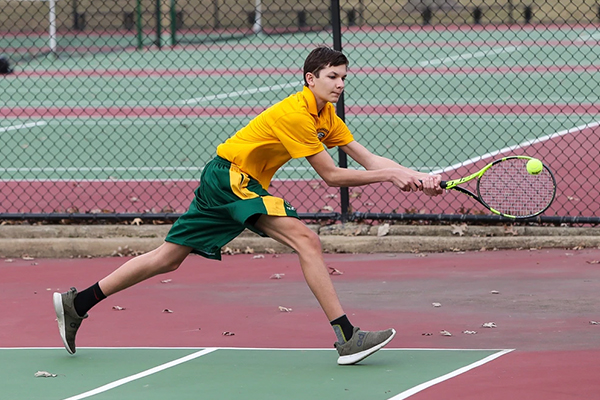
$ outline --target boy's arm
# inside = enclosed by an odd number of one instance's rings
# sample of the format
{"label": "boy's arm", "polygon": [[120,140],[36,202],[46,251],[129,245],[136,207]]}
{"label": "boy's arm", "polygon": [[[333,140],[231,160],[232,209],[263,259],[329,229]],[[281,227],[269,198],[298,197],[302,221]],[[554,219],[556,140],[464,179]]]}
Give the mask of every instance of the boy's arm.
{"label": "boy's arm", "polygon": [[329,186],[337,187],[342,186],[346,187],[359,186],[381,182],[391,182],[404,191],[412,191],[421,190],[423,186],[418,177],[407,171],[413,171],[405,168],[399,168],[395,166],[389,168],[384,166],[365,171],[359,170],[353,170],[337,167],[329,154],[325,150],[314,155],[306,157],[310,164]]}
{"label": "boy's arm", "polygon": [[440,187],[441,175],[432,175],[412,170],[412,169],[405,167],[390,159],[376,155],[372,153],[358,142],[353,141],[348,144],[340,147],[343,151],[367,170],[376,170],[386,168],[398,169],[422,182],[422,190],[428,195],[437,195],[443,193]]}

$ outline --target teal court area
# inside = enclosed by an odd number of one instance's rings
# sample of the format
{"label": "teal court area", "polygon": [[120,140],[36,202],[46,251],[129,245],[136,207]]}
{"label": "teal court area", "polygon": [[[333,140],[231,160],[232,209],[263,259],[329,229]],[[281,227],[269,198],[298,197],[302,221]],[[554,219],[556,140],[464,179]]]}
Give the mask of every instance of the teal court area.
{"label": "teal court area", "polygon": [[[316,349],[173,348],[81,348],[75,356],[70,356],[61,348],[5,348],[0,350],[0,373],[3,377],[2,400],[75,400],[88,398],[113,400],[190,399],[317,399],[337,398],[352,399],[404,399],[435,384],[451,378],[498,358],[511,350],[389,349],[384,349],[356,366],[338,366],[335,362],[337,355],[334,350]],[[34,377],[39,370],[56,375],[55,377]]]}

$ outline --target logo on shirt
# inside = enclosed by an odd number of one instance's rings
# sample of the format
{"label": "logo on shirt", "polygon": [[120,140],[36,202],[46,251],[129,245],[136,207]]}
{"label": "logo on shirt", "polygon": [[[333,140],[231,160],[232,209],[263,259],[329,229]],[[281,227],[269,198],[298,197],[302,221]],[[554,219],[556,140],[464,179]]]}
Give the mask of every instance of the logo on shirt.
{"label": "logo on shirt", "polygon": [[322,128],[317,131],[317,136],[320,141],[322,141],[324,137],[328,134],[328,130]]}
{"label": "logo on shirt", "polygon": [[284,205],[286,209],[291,211],[295,211],[295,209],[291,204],[284,200]]}

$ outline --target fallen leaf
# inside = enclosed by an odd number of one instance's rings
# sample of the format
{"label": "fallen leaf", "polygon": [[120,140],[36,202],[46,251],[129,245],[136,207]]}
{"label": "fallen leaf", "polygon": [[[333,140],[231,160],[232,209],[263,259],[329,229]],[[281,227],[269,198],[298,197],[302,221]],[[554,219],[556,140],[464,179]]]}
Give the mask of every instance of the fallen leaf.
{"label": "fallen leaf", "polygon": [[425,332],[427,333],[422,333],[422,336],[433,336],[433,333]]}
{"label": "fallen leaf", "polygon": [[242,252],[245,254],[252,254],[254,253],[254,249],[247,246],[245,250]]}
{"label": "fallen leaf", "polygon": [[34,375],[34,377],[56,377],[59,375],[55,374],[45,371],[37,371]]}
{"label": "fallen leaf", "polygon": [[173,313],[173,311],[169,309],[163,309],[163,311],[161,312],[166,313]]}
{"label": "fallen leaf", "polygon": [[467,224],[464,224],[464,223],[460,225],[453,225],[451,226],[452,230],[451,233],[454,235],[464,236],[465,232],[467,229]]}
{"label": "fallen leaf", "polygon": [[449,331],[443,330],[439,332],[441,333],[440,334],[443,336],[452,336],[452,335]]}
{"label": "fallen leaf", "polygon": [[292,309],[290,308],[285,307],[281,306],[279,306],[279,311],[284,312],[292,312]]}
{"label": "fallen leaf", "polygon": [[125,308],[120,306],[113,306],[112,309],[115,310],[119,311],[124,310],[125,310]]}
{"label": "fallen leaf", "polygon": [[[588,264],[600,264],[600,260],[593,260],[591,261],[587,261]],[[9,262],[6,260],[5,260],[5,261]],[[12,263],[12,260],[11,261]]]}
{"label": "fallen leaf", "polygon": [[173,280],[171,279],[164,279],[166,280],[162,280],[159,282],[164,283],[169,283]]}
{"label": "fallen leaf", "polygon": [[482,327],[487,328],[495,328],[498,326],[493,322],[486,322],[488,323],[484,323],[483,322]]}
{"label": "fallen leaf", "polygon": [[234,336],[235,334],[234,332],[226,331],[221,334],[224,336]]}
{"label": "fallen leaf", "polygon": [[5,259],[4,262],[11,263],[15,261],[12,259]]}
{"label": "fallen leaf", "polygon": [[132,222],[131,223],[132,225],[136,225],[138,226],[143,224],[143,220],[140,218],[134,218]]}
{"label": "fallen leaf", "polygon": [[492,290],[491,293],[492,294],[499,294],[500,292],[496,290]]}
{"label": "fallen leaf", "polygon": [[265,252],[269,254],[276,254],[276,251],[272,248],[265,248]]}
{"label": "fallen leaf", "polygon": [[234,253],[234,252],[230,247],[226,247],[222,249],[221,252],[223,254],[229,255],[233,255]]}
{"label": "fallen leaf", "polygon": [[594,321],[590,321],[590,324],[593,325],[600,325],[600,322]]}
{"label": "fallen leaf", "polygon": [[385,236],[389,233],[390,227],[391,226],[387,223],[378,226],[377,235],[379,237]]}
{"label": "fallen leaf", "polygon": [[334,211],[333,207],[328,205],[326,205],[322,207],[322,210],[332,212]]}
{"label": "fallen leaf", "polygon": [[334,193],[329,193],[331,194],[326,194],[326,195],[322,197],[324,198],[337,198],[338,196],[338,195]]}
{"label": "fallen leaf", "polygon": [[255,255],[251,258],[256,259],[261,259],[265,258],[264,255],[260,254],[256,255]]}
{"label": "fallen leaf", "polygon": [[437,308],[441,307],[441,303],[435,302],[433,302],[432,305],[434,307],[439,307]]}
{"label": "fallen leaf", "polygon": [[35,258],[30,256],[26,254],[25,253],[22,257],[23,260],[28,260],[26,261],[34,260]]}
{"label": "fallen leaf", "polygon": [[272,275],[271,274],[270,279],[282,279],[285,275],[284,273],[278,274],[280,273],[277,273]]}
{"label": "fallen leaf", "polygon": [[339,270],[333,267],[328,267],[330,271],[329,272],[330,275],[341,275],[344,273]]}
{"label": "fallen leaf", "polygon": [[462,332],[465,334],[477,334],[477,332],[476,331],[466,330]]}

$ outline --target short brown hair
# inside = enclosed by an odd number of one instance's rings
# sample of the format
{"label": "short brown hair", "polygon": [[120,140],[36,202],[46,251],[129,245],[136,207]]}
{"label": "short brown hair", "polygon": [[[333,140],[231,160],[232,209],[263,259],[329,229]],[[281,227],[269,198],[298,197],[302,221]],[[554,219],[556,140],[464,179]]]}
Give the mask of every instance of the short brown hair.
{"label": "short brown hair", "polygon": [[349,63],[345,55],[341,52],[330,48],[326,46],[320,46],[310,52],[305,61],[303,72],[305,86],[309,86],[306,80],[306,74],[310,72],[318,78],[319,76],[319,72],[325,68],[332,66],[348,65]]}

